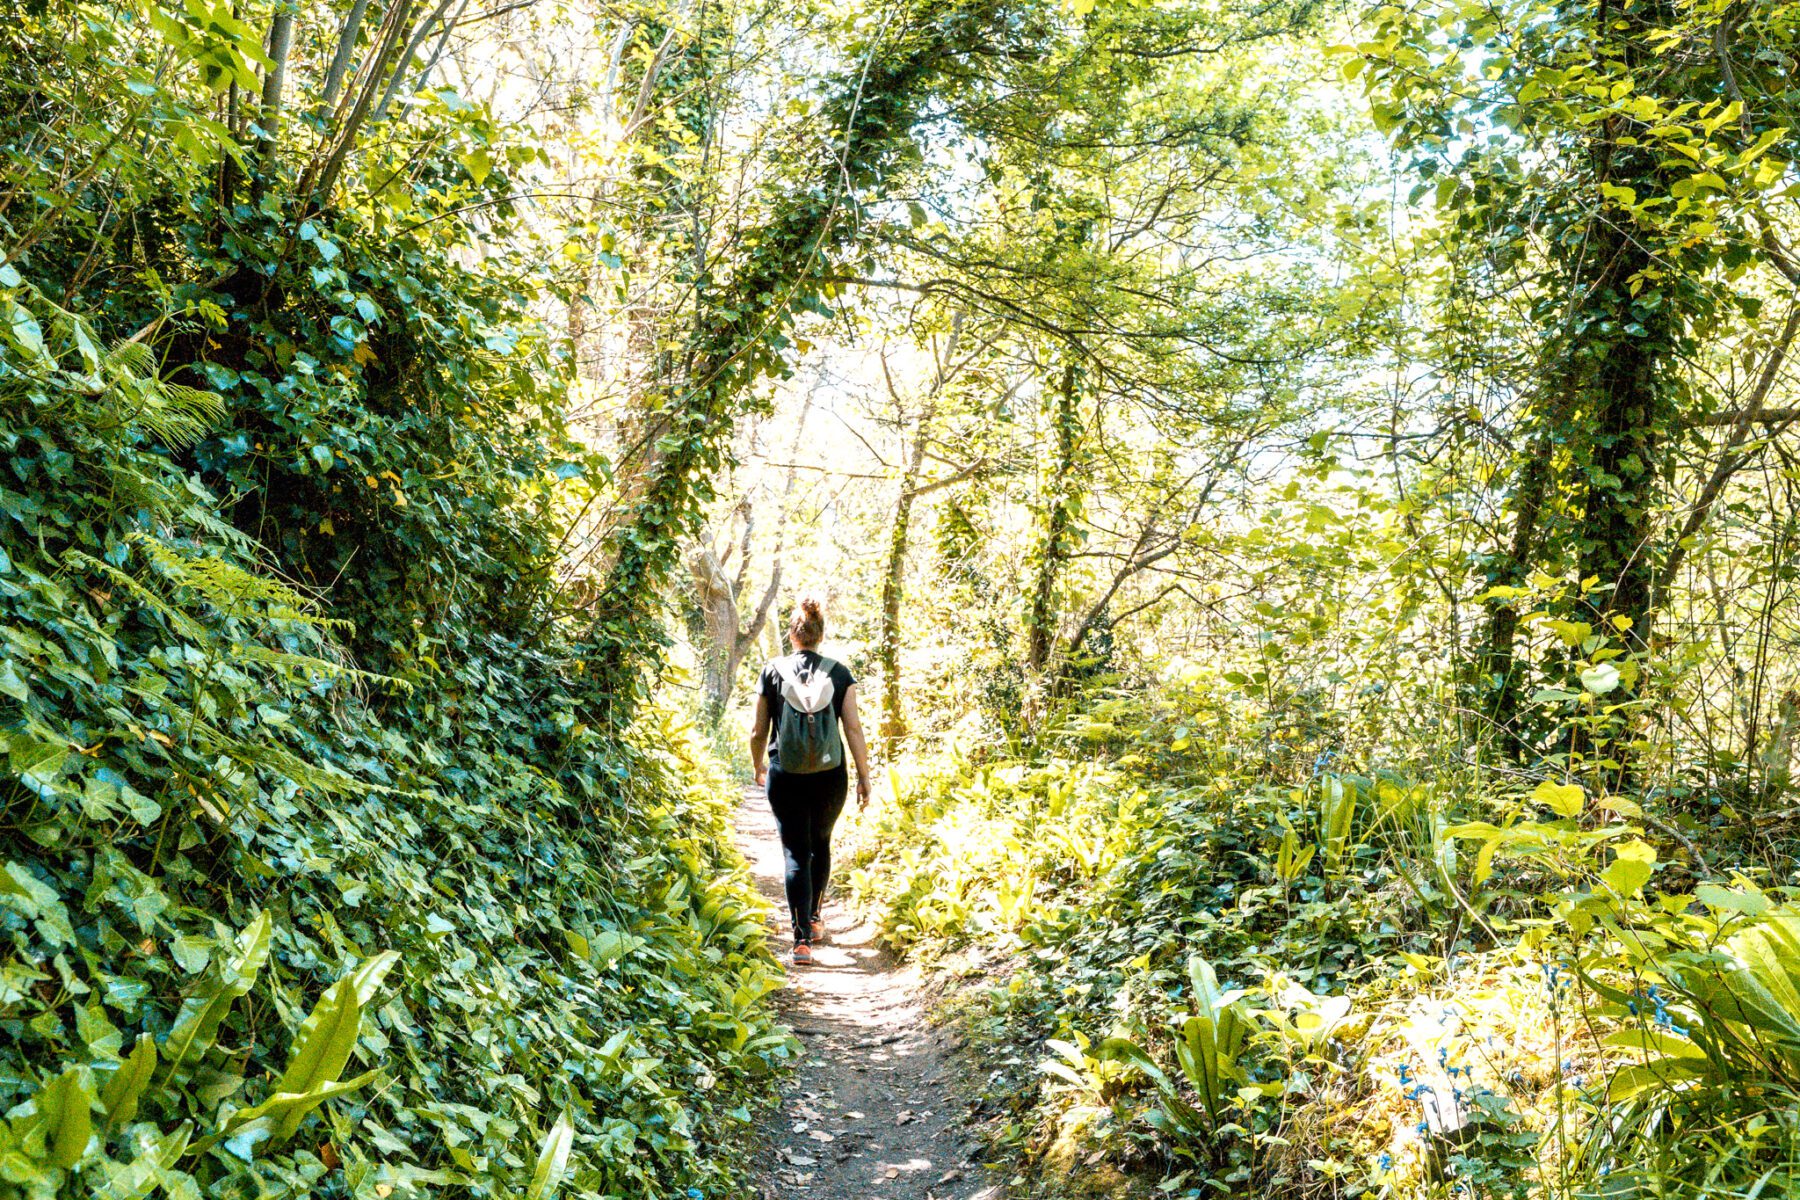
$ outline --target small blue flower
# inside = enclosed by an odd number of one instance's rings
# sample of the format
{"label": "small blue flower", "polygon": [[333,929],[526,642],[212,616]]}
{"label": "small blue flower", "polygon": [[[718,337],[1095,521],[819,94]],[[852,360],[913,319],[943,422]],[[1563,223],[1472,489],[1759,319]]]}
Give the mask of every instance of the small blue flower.
{"label": "small blue flower", "polygon": [[1378,1163],[1378,1168],[1382,1171],[1386,1171],[1390,1169],[1393,1161],[1391,1154],[1384,1152],[1379,1156]]}
{"label": "small blue flower", "polygon": [[1415,1129],[1418,1134],[1422,1136],[1429,1134],[1430,1131],[1429,1122],[1422,1120],[1416,1124]]}

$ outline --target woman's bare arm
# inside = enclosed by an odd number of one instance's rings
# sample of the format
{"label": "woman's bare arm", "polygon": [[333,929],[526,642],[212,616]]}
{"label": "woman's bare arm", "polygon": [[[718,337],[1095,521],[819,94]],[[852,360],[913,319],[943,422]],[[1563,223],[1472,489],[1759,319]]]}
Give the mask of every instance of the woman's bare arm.
{"label": "woman's bare arm", "polygon": [[844,738],[850,749],[857,768],[857,790],[859,805],[866,805],[871,795],[871,779],[865,739],[857,706],[857,686],[853,684],[846,690],[841,718]]}
{"label": "woman's bare arm", "polygon": [[750,737],[750,751],[755,781],[760,785],[767,785],[767,772],[765,758],[770,722],[770,712],[767,696],[759,694],[757,699],[753,727]]}

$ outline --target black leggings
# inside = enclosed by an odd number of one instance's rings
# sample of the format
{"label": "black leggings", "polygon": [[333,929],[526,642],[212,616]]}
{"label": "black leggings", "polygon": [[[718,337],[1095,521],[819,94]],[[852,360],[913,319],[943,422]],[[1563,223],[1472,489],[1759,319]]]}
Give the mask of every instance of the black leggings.
{"label": "black leggings", "polygon": [[796,942],[808,940],[810,926],[818,917],[830,874],[830,840],[834,824],[843,810],[847,793],[847,769],[841,762],[836,768],[819,773],[789,774],[771,766],[768,773],[767,797],[778,826],[785,862],[785,886]]}

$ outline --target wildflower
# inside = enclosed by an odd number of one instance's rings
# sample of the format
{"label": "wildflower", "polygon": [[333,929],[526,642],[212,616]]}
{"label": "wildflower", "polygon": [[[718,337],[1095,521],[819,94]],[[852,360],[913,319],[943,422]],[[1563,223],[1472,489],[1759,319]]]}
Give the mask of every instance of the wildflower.
{"label": "wildflower", "polygon": [[1385,1172],[1391,1168],[1393,1161],[1391,1154],[1384,1151],[1379,1157],[1378,1162],[1378,1169]]}
{"label": "wildflower", "polygon": [[1411,1076],[1409,1065],[1405,1063],[1400,1063],[1398,1069],[1398,1073],[1399,1083],[1404,1085],[1410,1082]]}

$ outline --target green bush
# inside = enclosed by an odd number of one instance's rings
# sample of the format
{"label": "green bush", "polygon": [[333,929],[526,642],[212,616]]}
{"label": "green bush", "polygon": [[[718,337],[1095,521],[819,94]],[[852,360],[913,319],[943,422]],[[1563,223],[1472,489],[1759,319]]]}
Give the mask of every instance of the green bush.
{"label": "green bush", "polygon": [[0,741],[7,756],[0,849],[0,918],[10,949],[0,973],[0,1177],[20,1195],[227,1196],[549,1193],[553,1182],[584,1195],[730,1194],[751,1109],[793,1049],[764,1002],[776,982],[755,899],[729,855],[722,795],[686,730],[651,712],[624,743],[585,728],[556,638],[528,643],[487,621],[417,683],[358,670],[338,642],[351,631],[320,599],[281,582],[260,546],[225,520],[218,499],[174,457],[219,421],[219,397],[159,380],[149,351],[129,340],[111,344],[0,267],[0,639]]}
{"label": "green bush", "polygon": [[991,1088],[1020,1144],[1050,1173],[1109,1161],[1174,1196],[1364,1194],[1499,1197],[1775,1195],[1793,1191],[1800,1157],[1800,924],[1788,889],[1759,889],[1748,879],[1655,889],[1692,879],[1688,867],[1658,861],[1659,829],[1634,802],[1564,781],[1519,782],[1451,771],[1433,779],[1343,772],[1322,752],[1304,774],[1256,755],[1263,730],[1235,721],[1225,702],[1106,696],[1071,714],[1032,758],[974,765],[954,757],[920,757],[895,769],[896,801],[883,805],[857,859],[854,885],[892,943],[967,980],[959,1008],[996,1072]]}

